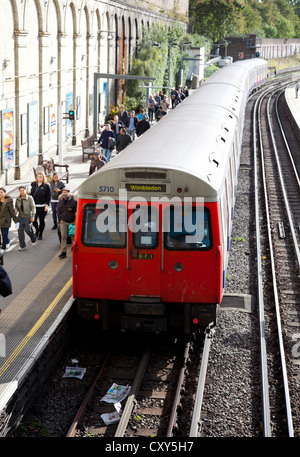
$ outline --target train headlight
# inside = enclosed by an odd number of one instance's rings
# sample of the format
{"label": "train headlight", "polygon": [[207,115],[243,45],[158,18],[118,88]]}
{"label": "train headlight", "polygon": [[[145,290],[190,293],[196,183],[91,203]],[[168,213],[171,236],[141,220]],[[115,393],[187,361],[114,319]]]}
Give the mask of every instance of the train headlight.
{"label": "train headlight", "polygon": [[183,264],[181,263],[176,263],[174,266],[175,271],[179,272],[183,270]]}
{"label": "train headlight", "polygon": [[113,260],[112,259],[109,263],[109,267],[114,270],[114,269],[118,268],[118,264],[117,261]]}

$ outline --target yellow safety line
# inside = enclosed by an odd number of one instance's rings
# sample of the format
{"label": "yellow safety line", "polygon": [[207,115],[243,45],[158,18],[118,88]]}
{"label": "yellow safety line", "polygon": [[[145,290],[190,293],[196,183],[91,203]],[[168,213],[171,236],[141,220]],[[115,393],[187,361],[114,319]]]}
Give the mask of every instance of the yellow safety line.
{"label": "yellow safety line", "polygon": [[30,307],[35,299],[45,290],[53,279],[65,265],[65,262],[63,262],[55,255],[27,285],[9,304],[1,314],[0,323],[0,333],[5,335],[20,318]]}
{"label": "yellow safety line", "polygon": [[36,323],[29,332],[23,339],[3,365],[0,370],[0,377],[2,376],[26,345],[35,334],[45,321],[72,284],[72,276],[69,280],[54,299]]}

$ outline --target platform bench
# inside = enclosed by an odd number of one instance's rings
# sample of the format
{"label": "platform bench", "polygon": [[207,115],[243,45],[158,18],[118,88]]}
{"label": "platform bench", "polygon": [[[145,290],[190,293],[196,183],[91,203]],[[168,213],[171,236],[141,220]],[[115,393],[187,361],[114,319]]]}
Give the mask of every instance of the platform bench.
{"label": "platform bench", "polygon": [[[42,171],[44,172],[46,176],[51,176],[54,174],[52,173],[57,173],[59,177],[60,180],[65,180],[67,184],[69,181],[69,165],[65,164],[56,164],[53,159],[49,160],[45,160],[42,165],[36,166],[38,167],[33,167],[33,170],[35,178],[38,172]],[[64,170],[60,170],[58,172],[57,168],[61,168],[62,169],[64,168]]]}
{"label": "platform bench", "polygon": [[83,140],[81,140],[82,146],[82,162],[84,162],[85,158],[86,155],[88,159],[91,159],[95,152],[96,147],[95,142],[96,141],[94,136],[92,133],[92,135],[88,137]]}

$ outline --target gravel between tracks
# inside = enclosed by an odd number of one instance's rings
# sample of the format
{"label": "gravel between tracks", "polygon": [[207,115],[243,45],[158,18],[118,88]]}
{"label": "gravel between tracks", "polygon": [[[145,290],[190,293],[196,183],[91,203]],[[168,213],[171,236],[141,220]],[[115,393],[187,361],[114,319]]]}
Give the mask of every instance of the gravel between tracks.
{"label": "gravel between tracks", "polygon": [[[213,437],[253,437],[262,435],[261,420],[261,391],[259,369],[259,348],[257,307],[255,306],[252,313],[229,307],[225,308],[221,306],[210,355],[208,371],[208,380],[205,390],[205,399],[203,405],[202,428],[201,435]],[[244,136],[233,225],[232,229],[229,261],[226,279],[225,294],[248,294],[254,296],[256,302],[256,249],[251,249],[255,244],[255,221],[253,187],[254,183],[253,154],[248,143],[250,136],[250,120],[246,117],[244,129]]]}

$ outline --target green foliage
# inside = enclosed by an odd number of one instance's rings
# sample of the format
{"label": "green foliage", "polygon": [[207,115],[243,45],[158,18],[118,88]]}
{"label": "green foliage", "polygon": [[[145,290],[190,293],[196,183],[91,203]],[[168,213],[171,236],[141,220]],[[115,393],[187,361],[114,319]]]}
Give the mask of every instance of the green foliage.
{"label": "green foliage", "polygon": [[[189,42],[191,46],[202,46],[207,38],[194,34],[188,34],[183,26],[175,22],[170,30],[164,24],[156,23],[149,28],[143,28],[143,37],[138,49],[136,57],[133,62],[130,74],[135,75],[153,77],[157,78],[152,85],[159,87],[168,87],[170,77],[170,86],[174,86],[178,84],[179,71],[181,66],[181,49],[183,57],[189,57],[189,53],[187,52],[185,43]],[[126,84],[126,93],[128,97],[132,97],[139,101],[141,105],[146,106],[146,92],[145,88],[141,88],[141,82],[130,80]],[[184,74],[183,77],[185,81],[189,66],[189,61],[183,61]],[[169,70],[169,62],[170,64],[170,73]],[[209,49],[208,41],[207,45]]]}
{"label": "green foliage", "polygon": [[203,1],[191,0],[191,10],[190,8],[191,17],[194,23],[194,29],[196,33],[209,36],[213,41],[218,41],[223,40],[225,36],[230,34],[234,29],[236,27],[243,8],[242,4],[238,1],[234,0],[227,1],[223,0],[205,0]]}
{"label": "green foliage", "polygon": [[277,34],[276,37],[279,38],[293,38],[295,34],[295,30],[293,25],[291,21],[282,16],[279,19],[276,23]]}
{"label": "green foliage", "polygon": [[235,0],[190,0],[190,17],[193,24],[195,32],[200,34],[204,33],[214,41],[219,41],[223,40],[225,36],[246,36],[252,34],[262,37],[273,38],[295,38],[300,37],[300,0]]}
{"label": "green foliage", "polygon": [[275,38],[277,35],[277,28],[275,26],[271,26],[271,25],[266,24],[263,26],[263,30],[266,38]]}

